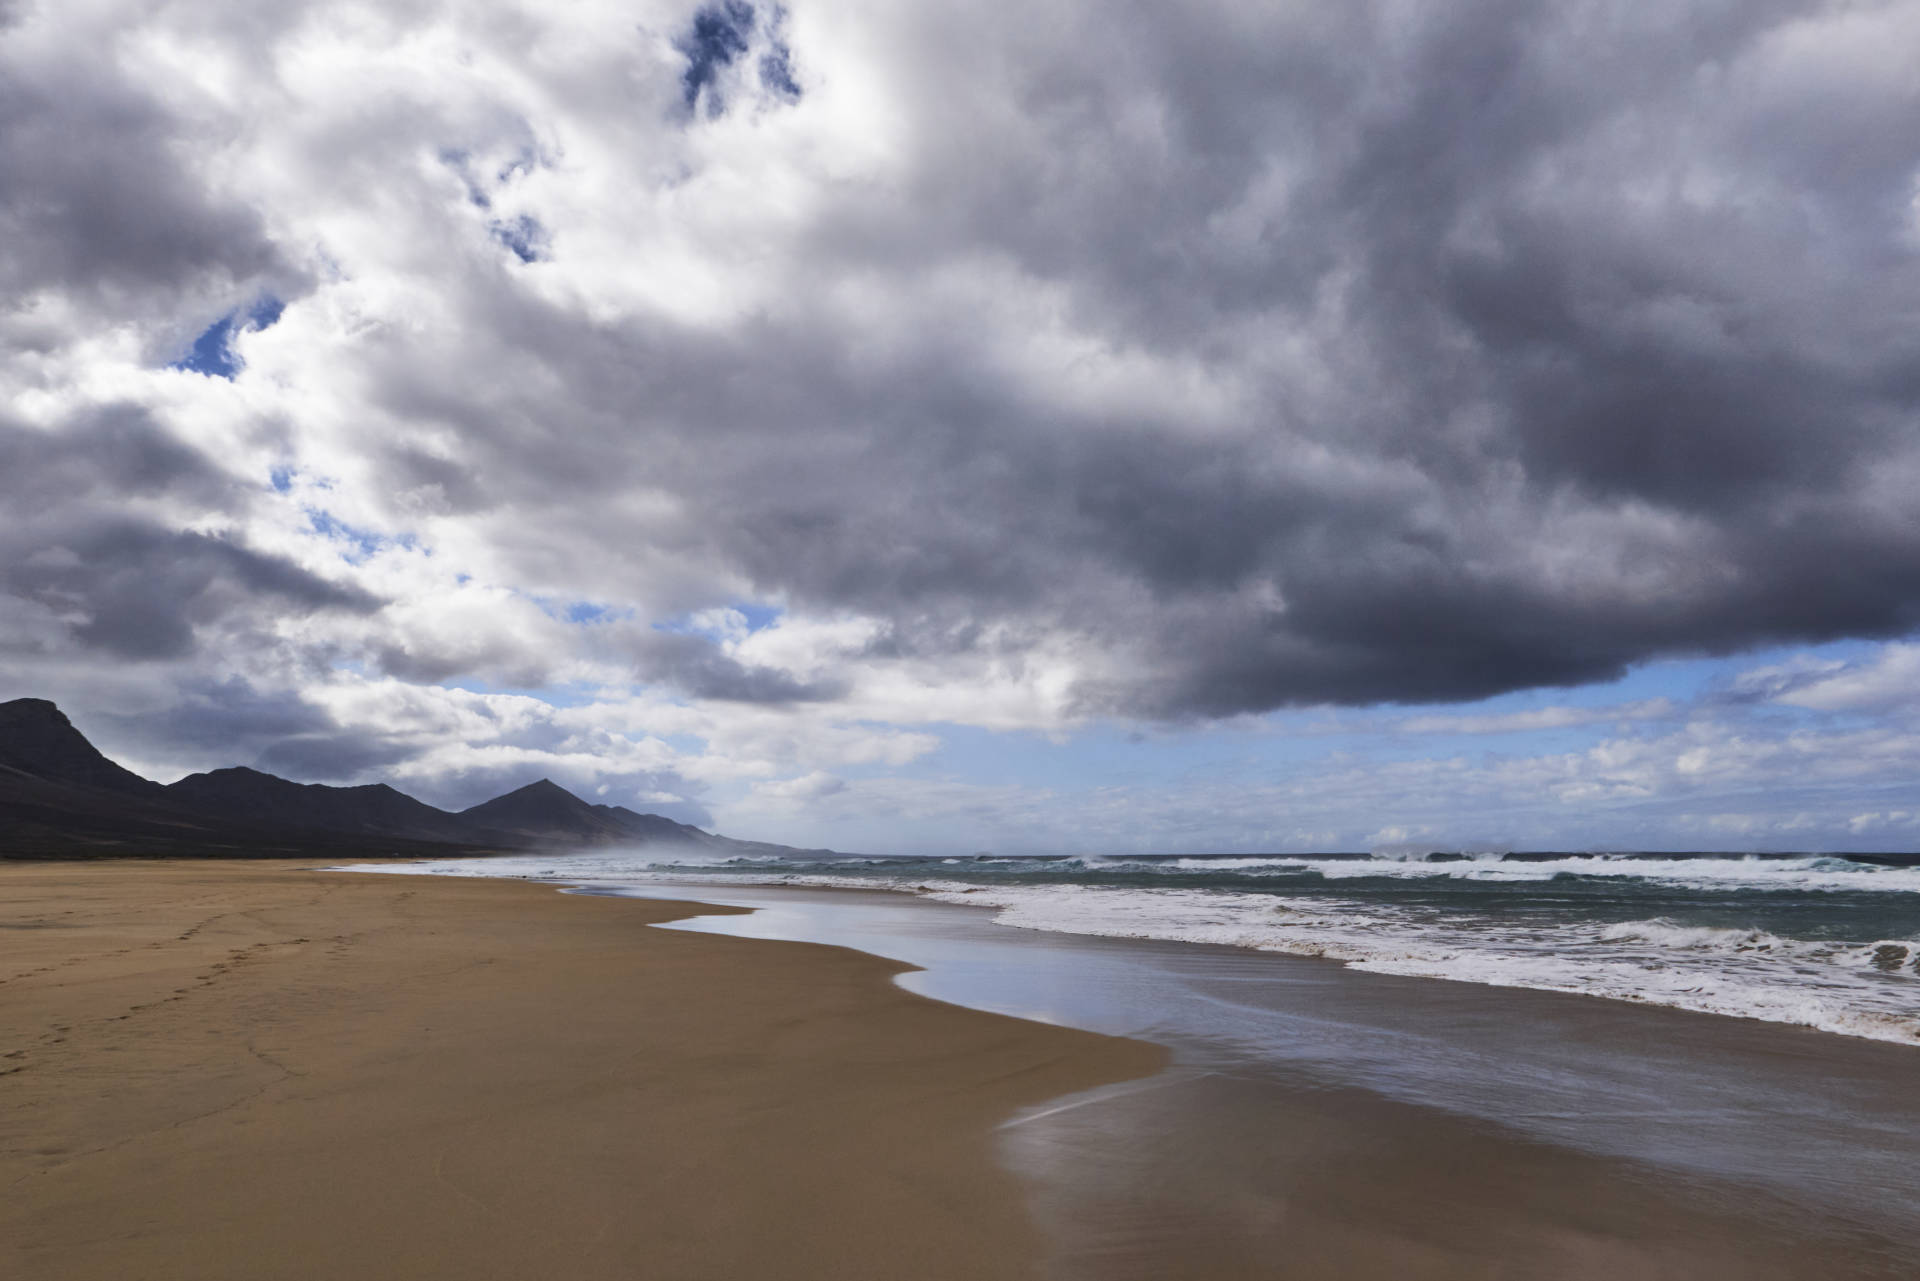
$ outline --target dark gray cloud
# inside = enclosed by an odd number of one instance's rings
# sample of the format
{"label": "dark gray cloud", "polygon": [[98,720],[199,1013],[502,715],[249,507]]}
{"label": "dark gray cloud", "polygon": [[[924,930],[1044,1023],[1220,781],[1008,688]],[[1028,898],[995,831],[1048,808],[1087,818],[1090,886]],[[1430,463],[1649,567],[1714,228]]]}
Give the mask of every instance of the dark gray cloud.
{"label": "dark gray cloud", "polygon": [[[238,676],[219,680],[190,678],[177,682],[169,699],[150,710],[130,710],[109,705],[90,715],[83,729],[98,742],[110,742],[115,750],[149,758],[173,756],[214,767],[236,764],[257,765],[267,752],[340,734],[339,727],[322,711],[291,690],[263,690]],[[319,777],[296,773],[296,778]]]}
{"label": "dark gray cloud", "polygon": [[204,454],[178,441],[137,404],[110,404],[64,422],[60,430],[37,430],[16,422],[0,420],[0,485],[5,485],[9,514],[15,517],[57,517],[88,504],[108,506],[131,497],[175,498],[201,509],[218,509],[229,503],[233,484]]}
{"label": "dark gray cloud", "polygon": [[[765,370],[781,402],[825,407],[815,422],[769,422],[751,406],[714,406],[704,420],[761,423],[754,442],[776,458],[749,478],[727,536],[764,582],[822,605],[871,609],[932,644],[966,614],[1090,632],[1144,650],[1143,675],[1086,689],[1092,705],[1160,714],[1221,714],[1301,702],[1452,699],[1601,678],[1654,655],[1912,630],[1920,553],[1909,519],[1868,496],[1879,468],[1907,465],[1916,447],[1920,337],[1904,319],[1920,299],[1911,151],[1885,142],[1916,104],[1910,80],[1849,79],[1854,44],[1808,5],[1691,6],[1605,31],[1579,6],[1477,4],[1405,20],[1370,6],[1270,42],[1170,13],[1104,36],[1125,49],[1045,47],[1010,82],[1025,117],[991,164],[966,165],[966,112],[936,118],[920,200],[876,229],[922,251],[997,251],[1066,292],[1077,315],[1118,342],[1240,370],[1258,361],[1260,337],[1309,343],[1329,389],[1265,379],[1254,411],[1227,433],[1191,430],[1163,412],[1071,422],[1038,418],[948,347],[876,389],[795,370]],[[1219,232],[1277,172],[1286,191],[1238,244]],[[1366,476],[1336,482],[1302,464],[1326,452]],[[1838,57],[1794,58],[1794,42],[1832,38]],[[1144,101],[1156,128],[1136,137],[1118,126]],[[930,245],[915,216],[959,221]],[[812,351],[794,365],[832,371],[831,353]],[[1552,567],[1535,555],[1543,539],[1565,545]]]}
{"label": "dark gray cloud", "polygon": [[0,592],[42,609],[60,621],[71,644],[110,659],[156,660],[181,657],[194,650],[199,629],[256,614],[305,614],[320,611],[374,612],[382,602],[357,585],[330,582],[280,556],[252,549],[236,536],[187,528],[164,518],[168,508],[190,512],[195,519],[239,515],[245,499],[235,482],[198,451],[180,442],[137,406],[112,405],[48,431],[0,422],[0,498],[7,516],[0,528]]}
{"label": "dark gray cloud", "polygon": [[[383,234],[345,266],[326,367],[284,400],[274,427],[298,465],[341,472],[361,520],[429,527],[523,596],[632,604],[633,626],[438,638],[370,627],[361,656],[373,670],[431,683],[479,669],[542,680],[572,659],[607,662],[701,700],[830,705],[855,685],[850,667],[800,677],[651,624],[752,598],[806,617],[876,620],[866,659],[917,661],[926,680],[1066,649],[1084,655],[1074,709],[1181,720],[1304,704],[1451,700],[1606,678],[1651,657],[1914,631],[1920,609],[1920,226],[1910,134],[1920,92],[1888,50],[1919,31],[1914,6],[1701,1],[1628,10],[1482,0],[1419,11],[1388,5],[1049,6],[1046,21],[991,25],[960,4],[869,15],[878,144],[832,149],[856,111],[835,100],[833,30],[733,2],[684,8],[653,48],[624,28],[558,82],[542,121],[527,98],[473,88],[371,91],[294,156],[348,165],[349,202],[307,225],[284,192],[276,216],[308,235],[376,214]],[[63,100],[30,84],[0,104],[0,278],[17,289],[177,289],[202,328],[292,270],[260,215],[179,160],[192,128],[125,88]],[[9,591],[74,617],[73,642],[116,655],[180,654],[211,621],[248,607],[372,614],[376,588],[345,588],[216,536],[95,512],[84,495],[158,490],[213,511],[232,506],[220,472],[155,432],[96,424],[27,459],[5,571]],[[779,106],[777,129],[719,102],[719,90]],[[297,280],[277,339],[305,323]],[[644,284],[618,292],[630,246]]]}
{"label": "dark gray cloud", "polygon": [[255,209],[210,189],[194,172],[200,145],[160,104],[118,75],[104,75],[94,60],[68,59],[46,49],[26,67],[16,59],[0,79],[0,241],[0,291],[17,304],[41,290],[55,290],[67,300],[112,313],[192,306],[254,278],[285,269]]}
{"label": "dark gray cloud", "polygon": [[380,777],[394,766],[419,754],[419,743],[408,741],[389,741],[358,727],[327,726],[321,729],[282,736],[260,746],[253,760],[259,769],[300,781],[351,783]]}
{"label": "dark gray cloud", "polygon": [[378,645],[372,655],[379,672],[413,682],[442,682],[482,669],[518,687],[539,687],[553,681],[557,663],[564,658],[586,658],[608,665],[634,683],[662,686],[686,697],[735,703],[776,705],[832,701],[846,694],[846,682],[837,678],[803,680],[777,668],[741,662],[710,636],[623,619],[573,623],[564,635],[564,650],[533,653],[519,637],[502,636],[492,645],[476,647],[468,637],[449,637],[440,644],[418,637]]}
{"label": "dark gray cloud", "polygon": [[635,676],[646,682],[664,684],[692,697],[732,702],[774,704],[830,700],[845,694],[845,685],[838,680],[804,681],[778,669],[741,663],[707,637],[677,632],[653,630],[643,633],[622,629],[624,634],[611,642],[618,653],[634,664]]}

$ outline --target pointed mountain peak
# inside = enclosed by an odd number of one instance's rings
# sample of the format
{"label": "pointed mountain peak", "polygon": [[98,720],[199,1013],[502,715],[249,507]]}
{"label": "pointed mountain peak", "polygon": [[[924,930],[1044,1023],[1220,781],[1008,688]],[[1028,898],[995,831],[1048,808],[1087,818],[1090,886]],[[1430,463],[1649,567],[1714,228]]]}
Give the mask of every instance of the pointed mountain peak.
{"label": "pointed mountain peak", "polygon": [[41,699],[23,698],[0,704],[0,763],[29,774],[59,783],[148,795],[160,793],[160,785],[124,769],[101,754],[53,702]]}
{"label": "pointed mountain peak", "polygon": [[460,817],[488,828],[530,837],[541,841],[603,843],[619,840],[629,835],[620,821],[546,778],[462,811]]}
{"label": "pointed mountain peak", "polygon": [[592,806],[547,777],[535,781],[462,811],[466,815],[483,816],[499,810],[508,810],[518,813],[545,812],[569,812],[590,810]]}

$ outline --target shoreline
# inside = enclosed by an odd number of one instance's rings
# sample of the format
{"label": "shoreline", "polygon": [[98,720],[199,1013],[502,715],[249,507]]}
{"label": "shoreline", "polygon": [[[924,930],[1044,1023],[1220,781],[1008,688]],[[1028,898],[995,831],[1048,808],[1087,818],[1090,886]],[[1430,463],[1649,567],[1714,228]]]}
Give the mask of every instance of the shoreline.
{"label": "shoreline", "polygon": [[[672,930],[839,943],[919,965],[904,985],[960,1004],[1158,1042],[1175,1051],[1174,1071],[1045,1110],[1005,1129],[1012,1161],[1034,1181],[1061,1278],[1295,1276],[1277,1261],[1311,1245],[1320,1262],[1299,1276],[1477,1278],[1492,1275],[1709,1278],[1898,1279],[1920,1274],[1920,1204],[1905,1176],[1920,1153],[1920,1111],[1911,1104],[1909,1049],[1801,1028],[1562,994],[1355,971],[1330,960],[1203,944],[1046,933],[993,923],[991,910],[869,890],[738,888],[721,901],[758,912],[678,921]],[[669,895],[694,886],[598,887],[570,892]]]}
{"label": "shoreline", "polygon": [[[1709,871],[1682,885],[1592,869],[1588,855],[1562,860],[1542,876],[1461,876],[1423,864],[1353,859],[1340,866],[1385,866],[1354,881],[1366,887],[1347,896],[1340,885],[1353,877],[1279,859],[991,859],[997,870],[975,873],[960,860],[854,858],[822,862],[725,861],[615,852],[486,860],[438,860],[419,866],[446,875],[516,876],[587,885],[685,883],[721,889],[869,890],[991,910],[1002,925],[1079,936],[1245,948],[1268,954],[1324,959],[1360,971],[1654,1006],[1920,1048],[1919,941],[1911,939],[1913,894],[1920,886],[1913,869],[1872,872],[1802,867],[1803,859],[1774,859],[1775,870],[1756,880],[1757,856],[1703,861]],[[1042,864],[1078,867],[1071,877],[1034,872]],[[1606,869],[1645,862],[1608,857]],[[1564,894],[1547,883],[1574,877]]]}
{"label": "shoreline", "polygon": [[[644,894],[567,891],[567,880],[422,876],[397,859],[390,875],[334,875],[310,863],[43,864],[0,869],[0,1032],[13,1041],[45,1022],[23,1056],[0,1044],[0,1267],[27,1280],[515,1276],[1039,1278],[1067,1281],[1346,1277],[1354,1281],[1474,1281],[1493,1275],[1729,1281],[1902,1281],[1920,1267],[1920,1231],[1880,1231],[1767,1188],[1512,1129],[1513,1095],[1478,1113],[1397,1093],[1367,1067],[1425,1073],[1435,1027],[1525,1050],[1577,1032],[1574,1059],[1640,1029],[1615,1066],[1666,1054],[1655,1028],[1708,1032],[1687,1054],[1750,1054],[1718,1017],[1628,1006],[1598,1019],[1577,997],[1488,988],[1351,972],[1336,964],[1228,948],[1047,934],[982,923],[980,910],[868,892],[774,890],[699,901],[717,886],[658,886]],[[1235,1062],[1167,1020],[1169,990],[1182,1006],[1280,1019],[1304,1057]],[[1831,1088],[1822,1067],[1880,1062],[1886,1046],[1803,1060],[1811,1040],[1780,1059],[1794,1083]],[[1571,1105],[1607,1125],[1647,1125],[1605,1098],[1581,1092]],[[1739,1128],[1781,1140],[1758,1113]]]}
{"label": "shoreline", "polygon": [[1044,1249],[1019,1182],[995,1157],[995,1127],[1026,1106],[1160,1070],[1160,1047],[989,1014],[913,995],[890,980],[910,967],[845,948],[718,938],[650,926],[728,908],[565,895],[537,882],[322,875],[311,863],[136,861],[0,865],[0,938],[7,939],[0,1052],[0,1264],[24,1281],[112,1278],[515,1277],[1020,1277],[1037,1275]]}

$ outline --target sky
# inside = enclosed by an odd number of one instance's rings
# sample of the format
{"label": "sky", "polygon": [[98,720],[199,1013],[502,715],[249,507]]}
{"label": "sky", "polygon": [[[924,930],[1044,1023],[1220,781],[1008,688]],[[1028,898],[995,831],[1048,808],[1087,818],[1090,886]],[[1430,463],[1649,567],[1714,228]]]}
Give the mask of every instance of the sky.
{"label": "sky", "polygon": [[309,782],[381,781],[454,808],[536,779],[744,837],[875,852],[1257,851],[1404,848],[1920,849],[1920,3],[1749,0],[1190,3],[578,0],[0,0],[0,697],[52,697],[102,748],[155,779],[239,763]]}

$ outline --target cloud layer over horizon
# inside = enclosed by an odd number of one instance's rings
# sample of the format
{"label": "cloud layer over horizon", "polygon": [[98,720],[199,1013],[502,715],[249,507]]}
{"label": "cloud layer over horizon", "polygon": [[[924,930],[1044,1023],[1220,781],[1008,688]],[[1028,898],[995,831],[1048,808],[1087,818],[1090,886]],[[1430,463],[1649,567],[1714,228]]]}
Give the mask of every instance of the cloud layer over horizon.
{"label": "cloud layer over horizon", "polygon": [[[382,771],[448,802],[536,773],[701,822],[754,789],[772,813],[855,804],[841,777],[927,758],[946,726],[1070,736],[1101,724],[1181,731],[1292,709],[1446,704],[1621,680],[1650,662],[1909,636],[1920,626],[1920,86],[1920,4],[1754,2],[1110,6],[1048,0],[1007,21],[972,4],[582,2],[21,3],[0,16],[0,680],[93,709],[156,771],[248,759],[297,777],[349,780]],[[1848,670],[1898,669],[1899,645]]]}

